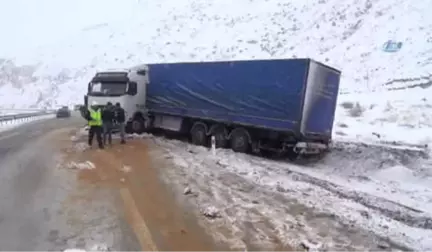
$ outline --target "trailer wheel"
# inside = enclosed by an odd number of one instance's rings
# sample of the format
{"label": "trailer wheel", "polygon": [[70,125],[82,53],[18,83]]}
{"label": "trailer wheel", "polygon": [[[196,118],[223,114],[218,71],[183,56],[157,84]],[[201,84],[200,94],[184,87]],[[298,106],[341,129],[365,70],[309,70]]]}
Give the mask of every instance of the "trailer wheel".
{"label": "trailer wheel", "polygon": [[143,118],[139,117],[135,117],[132,122],[131,124],[132,128],[132,130],[134,133],[141,134],[145,131],[145,123]]}
{"label": "trailer wheel", "polygon": [[208,139],[207,132],[205,124],[201,123],[196,123],[192,128],[190,133],[191,135],[191,142],[196,145],[201,146],[208,146]]}
{"label": "trailer wheel", "polygon": [[294,161],[300,158],[300,154],[296,152],[295,152],[293,148],[289,149],[288,149],[285,155],[286,155],[286,156],[290,161]]}
{"label": "trailer wheel", "polygon": [[219,126],[212,130],[211,136],[214,136],[215,138],[215,142],[216,148],[226,148],[228,145],[227,132],[226,128],[222,126]]}
{"label": "trailer wheel", "polygon": [[248,132],[244,129],[238,128],[240,129],[235,129],[231,134],[231,139],[230,141],[232,150],[236,152],[245,153],[249,152],[250,148],[250,138]]}

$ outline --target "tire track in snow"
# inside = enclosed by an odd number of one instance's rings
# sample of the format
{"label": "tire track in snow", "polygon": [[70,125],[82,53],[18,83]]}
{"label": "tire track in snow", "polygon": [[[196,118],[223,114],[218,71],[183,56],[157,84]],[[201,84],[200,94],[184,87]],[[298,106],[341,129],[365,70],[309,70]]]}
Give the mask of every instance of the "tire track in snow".
{"label": "tire track in snow", "polygon": [[[283,167],[292,180],[303,182],[319,187],[342,198],[354,201],[359,203],[366,207],[379,212],[383,215],[389,218],[403,223],[411,227],[432,230],[432,217],[427,215],[423,211],[404,205],[400,203],[366,193],[352,190],[345,187],[317,177],[293,170],[288,167]],[[375,157],[381,164],[388,163],[393,165],[399,162],[407,164],[414,158],[424,158],[424,153],[416,151],[410,151],[393,149],[386,151],[391,153],[391,158],[385,157],[378,158],[381,152],[385,151],[385,148],[379,146],[371,149],[367,145],[348,144],[352,149],[348,149],[339,150],[339,152],[347,152],[340,156],[341,153],[329,153],[339,158],[347,158],[351,160],[356,153],[358,158],[368,156],[373,153]],[[270,166],[265,165],[267,169],[272,170],[279,173],[281,169],[276,169]],[[263,163],[254,159],[250,161],[256,164],[263,165]],[[315,160],[316,165],[319,169],[320,162]],[[285,161],[287,163],[291,163],[295,165],[300,165],[294,162]],[[273,161],[284,164],[284,161]],[[355,148],[355,153],[352,152]]]}
{"label": "tire track in snow", "polygon": [[[422,211],[402,204],[397,202],[363,192],[355,191],[349,189],[343,186],[303,173],[295,171],[285,167],[288,171],[287,172],[293,180],[308,183],[317,186],[334,194],[342,198],[357,202],[368,208],[378,211],[383,215],[394,220],[401,222],[411,227],[432,230],[432,217]],[[392,165],[399,163],[406,165],[410,165],[413,160],[418,159],[426,159],[429,155],[423,150],[408,149],[400,148],[392,148],[384,146],[377,146],[359,143],[339,142],[335,147],[334,151],[328,154],[333,156],[329,159],[335,158],[339,159],[360,160],[365,159],[372,156],[375,161],[379,161],[380,170],[385,164]],[[291,162],[296,165],[307,164],[319,167],[321,160],[302,160]],[[271,167],[266,167],[271,170],[275,169]]]}
{"label": "tire track in snow", "polygon": [[[319,187],[342,198],[356,202],[370,209],[377,211],[381,214],[389,218],[415,228],[419,228],[428,230],[432,230],[432,217],[427,215],[422,211],[387,199],[362,192],[351,190],[343,186],[303,173],[292,170],[288,167],[284,167],[285,171],[290,175],[292,180],[303,182]],[[420,158],[426,158],[426,153],[413,150],[387,148],[384,146],[374,146],[358,143],[338,143],[337,148],[334,152],[328,153],[335,156],[331,158],[339,158],[348,159],[352,161],[364,159],[373,155],[373,159],[381,164],[379,168],[385,164],[391,164],[402,163],[408,165],[413,159]],[[278,173],[283,169],[274,168],[262,162],[262,157],[251,156],[250,162],[255,165],[264,166],[268,169]],[[270,160],[265,160],[271,162],[284,163],[284,161]],[[322,161],[315,161],[314,162],[319,166]],[[285,161],[285,163],[291,163],[295,165],[300,165],[295,163]],[[367,213],[363,213],[365,214],[367,218]]]}
{"label": "tire track in snow", "polygon": [[[156,142],[180,156],[185,162],[184,166],[188,170],[184,175],[196,169],[192,176],[203,177],[206,170],[204,166],[211,170],[216,169],[210,181],[207,180],[206,188],[215,180],[217,171],[228,171],[251,180],[273,191],[281,193],[290,197],[290,189],[281,191],[273,186],[271,180],[279,181],[278,176],[283,181],[287,178],[297,184],[304,184],[324,192],[333,200],[340,199],[340,206],[344,206],[343,202],[348,201],[364,207],[366,209],[352,209],[359,217],[363,217],[362,224],[373,222],[369,228],[375,228],[379,231],[371,231],[375,234],[384,237],[391,237],[396,234],[396,240],[402,240],[406,242],[406,246],[415,247],[420,241],[420,246],[429,246],[422,241],[425,236],[407,235],[403,232],[399,232],[394,230],[389,232],[387,221],[396,222],[403,226],[431,231],[432,218],[420,210],[383,198],[366,193],[360,192],[343,185],[339,185],[329,180],[322,179],[319,174],[307,174],[296,168],[302,168],[301,166],[290,162],[292,169],[286,162],[266,159],[259,157],[234,153],[229,150],[219,150],[219,155],[212,157],[204,148],[190,145],[185,149],[184,142],[172,141],[165,141],[160,138],[155,138]],[[330,153],[330,157],[305,167],[304,170],[325,169],[324,175],[328,172],[346,176],[348,178],[357,177],[402,163],[412,167],[409,169],[418,169],[415,164],[417,159],[423,157],[417,152],[407,153],[402,150],[387,151],[386,149],[357,146],[351,148],[340,150]],[[297,185],[293,185],[293,197],[301,197],[303,188],[296,189]],[[382,215],[384,222],[380,224],[374,224],[374,218]],[[347,226],[357,222],[352,220],[352,216],[348,216]],[[272,208],[278,208],[273,200],[270,204]],[[358,161],[362,163],[360,167],[352,164]],[[233,187],[238,181],[231,183],[226,187]],[[310,203],[310,199],[306,199],[306,206]],[[257,196],[256,192],[247,192]],[[230,210],[239,211],[236,207]],[[337,232],[336,236],[340,236],[341,232]],[[343,223],[347,220],[342,216]],[[240,168],[246,165],[250,168]],[[264,211],[267,215],[270,209]],[[262,204],[267,200],[261,199]],[[309,189],[305,189],[306,196]],[[215,198],[209,196],[208,200]],[[214,165],[221,166],[217,169]],[[209,187],[215,189],[215,185]],[[325,232],[329,232],[328,227]]]}
{"label": "tire track in snow", "polygon": [[[163,176],[167,183],[181,185],[176,191],[181,193],[183,185],[191,186],[196,193],[191,193],[195,196],[187,198],[195,205],[201,206],[210,204],[217,207],[224,219],[220,220],[212,220],[214,226],[217,221],[223,222],[225,218],[229,224],[234,236],[241,241],[243,248],[236,248],[236,250],[288,250],[284,246],[292,246],[299,247],[302,241],[309,240],[322,244],[330,249],[351,250],[362,250],[366,249],[377,250],[382,246],[398,250],[409,251],[408,247],[396,243],[391,240],[345,223],[335,215],[317,210],[304,205],[291,195],[276,190],[272,187],[264,187],[231,171],[227,171],[223,165],[215,166],[214,160],[202,160],[186,168],[178,168],[166,171]],[[210,231],[214,234],[220,233],[219,227]],[[207,170],[202,170],[203,166],[215,168]]]}
{"label": "tire track in snow", "polygon": [[426,215],[421,211],[404,205],[390,200],[375,196],[366,193],[348,190],[345,188],[328,181],[319,179],[311,176],[293,171],[287,172],[292,174],[291,178],[296,181],[300,181],[315,185],[320,187],[343,198],[355,201],[371,209],[378,211],[382,214],[387,217],[405,224],[412,227],[432,230],[432,218]]}

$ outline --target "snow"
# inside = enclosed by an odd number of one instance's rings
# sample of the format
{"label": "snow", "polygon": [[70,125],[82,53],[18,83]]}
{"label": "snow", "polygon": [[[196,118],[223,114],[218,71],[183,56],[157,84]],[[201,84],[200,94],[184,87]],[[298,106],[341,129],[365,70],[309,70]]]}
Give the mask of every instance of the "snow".
{"label": "snow", "polygon": [[[9,39],[0,41],[0,106],[9,108],[52,107],[74,104],[82,100],[88,81],[95,71],[103,69],[128,67],[138,64],[156,62],[190,61],[265,58],[310,57],[340,69],[343,73],[339,102],[358,102],[365,111],[358,117],[338,105],[335,127],[335,138],[381,141],[398,141],[411,144],[424,144],[430,142],[430,103],[428,99],[432,77],[432,20],[429,16],[430,1],[383,0],[369,1],[348,0],[343,2],[332,0],[281,1],[219,0],[186,0],[182,1],[166,0],[157,1],[141,0],[108,1],[94,0],[90,2],[82,0],[70,1],[43,0],[37,4],[28,0],[19,0],[1,4],[0,28],[8,34]],[[391,53],[383,51],[382,47],[389,39],[403,43],[399,51]],[[47,15],[36,15],[43,12]]]}
{"label": "snow", "polygon": [[71,169],[86,170],[95,169],[96,167],[93,163],[89,161],[84,161],[86,162],[78,162],[80,163],[75,162],[71,162],[66,165],[67,168]]}
{"label": "snow", "polygon": [[42,110],[38,109],[0,109],[0,116],[9,115],[14,115],[26,113],[40,112]]}
{"label": "snow", "polygon": [[[416,174],[405,166],[397,165],[375,173],[370,176],[370,181],[356,181],[350,185],[356,188],[357,190],[378,196],[410,207],[425,212],[432,213],[432,200],[431,202],[432,189],[430,185],[432,182],[432,171],[431,167],[427,167],[422,170],[422,174]],[[403,194],[399,194],[395,192],[403,192]]]}
{"label": "snow", "polygon": [[[198,212],[211,217],[211,225],[204,223],[215,238],[231,244],[233,249],[245,249],[247,242],[240,239],[247,235],[259,237],[261,249],[272,249],[276,242],[301,246],[300,240],[324,245],[327,250],[339,249],[374,250],[389,247],[401,249],[432,250],[432,189],[429,185],[432,181],[432,162],[417,151],[378,149],[352,144],[334,151],[318,162],[310,162],[305,164],[271,160],[235,153],[229,150],[217,149],[217,154],[213,155],[211,150],[175,140],[169,140],[146,135],[146,141],[152,142],[165,150],[165,154],[158,153],[155,147],[153,156],[159,156],[173,163],[175,167],[163,171],[162,177],[167,183],[177,185],[178,197],[187,197],[197,206]],[[228,225],[233,235],[228,236],[222,227]],[[218,213],[216,217],[207,213]],[[247,226],[250,231],[245,234]]]}
{"label": "snow", "polygon": [[[368,93],[356,93],[341,95],[339,99],[339,107],[336,114],[334,131],[335,139],[374,141],[398,142],[406,144],[417,145],[427,145],[431,143],[432,139],[432,105],[429,98],[432,94],[432,89],[427,89],[418,88],[416,89],[411,89],[392,91],[390,96],[389,92],[383,91]],[[354,104],[358,102],[361,112],[356,113],[356,109],[346,109],[342,106],[348,103]]]}
{"label": "snow", "polygon": [[[283,247],[287,244],[302,246],[323,245],[322,249],[356,250],[392,248],[432,250],[431,216],[432,212],[431,161],[417,152],[405,148],[388,150],[375,145],[365,147],[355,142],[388,143],[421,147],[430,144],[432,136],[431,126],[432,42],[432,23],[429,0],[364,0],[305,0],[301,1],[199,0],[122,0],[65,1],[51,0],[15,0],[1,2],[0,29],[9,37],[0,41],[0,108],[55,107],[74,104],[82,100],[88,81],[95,72],[102,69],[128,67],[142,63],[167,62],[310,57],[342,70],[341,85],[333,131],[336,147],[322,162],[302,164],[271,161],[234,153],[228,150],[217,150],[214,156],[206,149],[179,142],[147,137],[166,150],[165,155],[153,155],[173,162],[177,167],[168,171],[165,177],[168,183],[178,184],[182,197],[199,206],[199,214],[211,212],[221,217],[211,219],[212,225],[206,225],[216,239],[227,241],[236,249],[248,249]],[[382,45],[390,39],[404,44],[398,52],[390,53],[382,50]],[[18,126],[14,125],[1,126],[0,131]],[[78,150],[86,150],[85,145],[79,145]]]}
{"label": "snow", "polygon": [[124,165],[119,169],[123,172],[126,173],[127,173],[131,172],[132,168],[130,166]]}

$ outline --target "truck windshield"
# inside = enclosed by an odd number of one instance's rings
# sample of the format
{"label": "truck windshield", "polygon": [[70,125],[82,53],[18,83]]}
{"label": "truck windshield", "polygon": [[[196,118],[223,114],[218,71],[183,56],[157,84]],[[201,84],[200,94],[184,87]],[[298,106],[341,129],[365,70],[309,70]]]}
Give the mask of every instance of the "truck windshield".
{"label": "truck windshield", "polygon": [[98,82],[94,83],[90,83],[89,92],[88,94],[94,96],[118,96],[123,95],[126,93],[127,83],[123,82]]}

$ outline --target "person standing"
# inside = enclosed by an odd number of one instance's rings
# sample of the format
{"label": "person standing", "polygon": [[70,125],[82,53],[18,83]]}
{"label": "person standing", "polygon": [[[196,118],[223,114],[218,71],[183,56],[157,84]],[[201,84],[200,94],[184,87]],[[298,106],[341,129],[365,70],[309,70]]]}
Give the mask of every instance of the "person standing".
{"label": "person standing", "polygon": [[121,107],[120,103],[117,102],[115,105],[115,119],[118,124],[120,133],[121,140],[121,144],[125,144],[125,121],[126,117],[125,114],[125,110]]}
{"label": "person standing", "polygon": [[90,113],[87,107],[85,106],[80,106],[79,110],[82,117],[87,121],[91,120],[90,115]]}
{"label": "person standing", "polygon": [[108,136],[108,141],[111,146],[112,142],[112,133],[114,121],[114,111],[113,104],[110,102],[108,102],[102,112],[103,132],[103,142],[105,146],[107,143],[107,138]]}
{"label": "person standing", "polygon": [[92,104],[91,108],[89,110],[89,119],[88,124],[90,128],[89,127],[88,142],[89,146],[92,147],[92,143],[95,134],[100,149],[104,149],[103,143],[102,140],[102,116],[101,109],[97,107],[97,102],[93,101]]}

